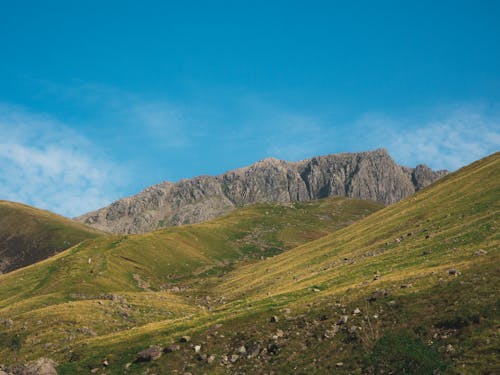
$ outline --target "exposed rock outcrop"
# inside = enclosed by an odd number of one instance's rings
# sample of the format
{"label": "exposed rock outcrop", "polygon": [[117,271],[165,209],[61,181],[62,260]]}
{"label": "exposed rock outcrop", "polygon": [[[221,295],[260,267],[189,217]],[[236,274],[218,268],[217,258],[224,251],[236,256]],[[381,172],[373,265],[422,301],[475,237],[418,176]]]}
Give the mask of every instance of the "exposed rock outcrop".
{"label": "exposed rock outcrop", "polygon": [[357,153],[346,153],[315,157],[297,162],[288,162],[272,158],[265,159],[247,167],[227,172],[218,176],[202,176],[182,180],[176,183],[164,182],[150,187],[135,196],[121,199],[102,209],[81,216],[75,219],[97,228],[116,233],[141,233],[163,227],[201,222],[224,214],[239,206],[259,202],[274,202],[304,201],[334,196],[341,196],[372,200],[387,204],[396,202],[410,195],[445,175],[446,171],[433,171],[424,165],[420,165],[413,169],[397,165],[384,148],[373,151]]}

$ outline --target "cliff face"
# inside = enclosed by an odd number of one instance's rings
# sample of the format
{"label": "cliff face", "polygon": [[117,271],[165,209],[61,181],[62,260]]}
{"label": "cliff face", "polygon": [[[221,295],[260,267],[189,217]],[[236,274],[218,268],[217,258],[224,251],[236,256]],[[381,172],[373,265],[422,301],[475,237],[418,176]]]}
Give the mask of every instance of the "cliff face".
{"label": "cliff face", "polygon": [[401,166],[395,163],[384,149],[369,152],[336,154],[316,157],[298,162],[288,162],[271,158],[260,161],[248,167],[230,171],[218,176],[201,176],[173,183],[165,182],[150,187],[135,196],[121,199],[106,207],[79,217],[75,219],[100,229],[116,233],[140,233],[168,226],[195,223],[213,218],[228,212],[238,206],[259,202],[274,202],[304,201],[333,196],[341,196],[372,200],[387,204],[396,202],[410,195],[445,175],[446,171],[433,171],[424,165],[420,165],[413,169]]}

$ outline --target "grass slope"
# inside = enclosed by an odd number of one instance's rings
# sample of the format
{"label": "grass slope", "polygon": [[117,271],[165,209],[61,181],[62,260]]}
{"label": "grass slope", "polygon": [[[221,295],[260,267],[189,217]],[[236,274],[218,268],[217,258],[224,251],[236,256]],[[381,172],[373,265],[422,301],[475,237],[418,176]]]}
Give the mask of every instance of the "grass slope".
{"label": "grass slope", "polygon": [[[499,372],[499,281],[498,263],[500,259],[498,222],[500,214],[500,154],[496,153],[456,172],[414,196],[377,212],[346,228],[268,259],[234,269],[214,283],[198,288],[197,292],[226,298],[222,301],[199,306],[201,312],[190,314],[189,319],[161,320],[139,327],[81,341],[72,347],[78,358],[71,361],[66,351],[52,353],[66,362],[59,368],[64,374],[93,369],[108,373],[184,373],[261,373],[273,371],[277,373],[389,373],[431,374],[436,370],[447,373],[490,374]],[[178,352],[167,354],[153,363],[132,363],[136,353],[152,344],[164,345],[176,341],[183,334],[192,335],[192,343],[183,344]],[[202,345],[200,353],[194,351],[194,344]],[[248,353],[243,356],[239,350],[243,344]],[[272,315],[278,316],[278,322],[269,322]],[[109,368],[101,366],[104,359],[110,363]]]}
{"label": "grass slope", "polygon": [[15,269],[32,264],[55,254],[87,239],[98,237],[103,233],[87,226],[49,212],[18,203],[0,200],[0,272],[9,272]]}
{"label": "grass slope", "polygon": [[[455,374],[499,374],[499,284],[500,152],[448,176],[412,197],[377,212],[329,235],[310,241],[313,229],[325,220],[322,214],[295,206],[255,206],[208,223],[156,232],[144,236],[114,237],[87,242],[41,263],[0,277],[0,321],[6,320],[0,331],[0,363],[12,364],[45,355],[57,360],[61,374],[88,373],[120,374],[125,373],[289,373],[308,374],[341,373],[350,374],[373,373],[430,374],[435,372]],[[149,363],[135,363],[136,353],[154,344],[163,345],[178,342],[180,335],[192,336],[191,343],[180,343],[180,350]]]}
{"label": "grass slope", "polygon": [[141,235],[117,236],[106,236],[87,241],[40,263],[0,276],[0,322],[6,322],[0,329],[0,363],[13,364],[47,354],[61,361],[77,361],[85,356],[67,348],[78,347],[90,339],[116,341],[120,332],[125,336],[153,329],[156,324],[173,326],[197,318],[209,318],[210,298],[206,291],[226,273],[238,265],[250,263],[275,255],[352,223],[382,207],[379,203],[339,198],[333,198],[314,202],[285,204],[259,204],[235,211],[226,216],[206,223],[165,229]]}

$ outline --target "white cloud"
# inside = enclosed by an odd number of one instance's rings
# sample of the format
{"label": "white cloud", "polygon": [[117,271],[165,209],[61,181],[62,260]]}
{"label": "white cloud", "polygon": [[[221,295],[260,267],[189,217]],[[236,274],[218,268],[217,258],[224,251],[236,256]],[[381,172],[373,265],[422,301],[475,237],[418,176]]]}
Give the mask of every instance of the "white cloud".
{"label": "white cloud", "polygon": [[268,114],[268,120],[262,128],[269,155],[289,160],[295,160],[326,153],[369,150],[379,148],[386,148],[398,163],[410,166],[423,163],[433,168],[454,170],[492,153],[500,150],[500,112],[494,107],[482,105],[464,105],[453,108],[442,108],[426,114],[420,113],[417,121],[410,116],[397,118],[377,113],[363,115],[351,124],[337,124],[332,120],[319,117],[298,115],[284,112],[280,114]]}
{"label": "white cloud", "polygon": [[366,129],[365,136],[369,138],[371,145],[377,144],[388,149],[393,157],[401,163],[409,165],[424,163],[434,168],[454,170],[499,150],[500,146],[500,116],[497,111],[489,109],[485,106],[464,105],[454,108],[442,109],[430,116],[424,121],[418,123],[410,119],[392,119],[378,115],[367,115],[358,121],[355,128]]}
{"label": "white cloud", "polygon": [[30,113],[18,107],[0,104],[0,199],[18,201],[53,211],[66,216],[75,216],[110,203],[116,196],[117,184],[121,177],[118,167],[101,157],[89,141],[68,127],[47,116]]}

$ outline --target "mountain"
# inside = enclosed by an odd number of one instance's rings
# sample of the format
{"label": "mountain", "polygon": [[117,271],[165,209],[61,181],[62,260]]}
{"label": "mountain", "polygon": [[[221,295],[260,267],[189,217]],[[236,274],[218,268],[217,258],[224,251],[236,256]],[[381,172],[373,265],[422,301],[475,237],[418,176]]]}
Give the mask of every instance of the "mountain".
{"label": "mountain", "polygon": [[446,174],[446,171],[433,171],[424,165],[419,165],[414,169],[401,166],[394,162],[385,149],[380,149],[370,152],[336,154],[316,157],[298,162],[288,162],[271,158],[260,161],[248,167],[230,171],[218,176],[203,176],[182,180],[176,183],[165,182],[149,187],[137,195],[119,200],[108,206],[75,219],[93,227],[114,233],[142,233],[163,227],[201,222],[221,215],[244,205],[260,202],[283,202],[306,201],[333,196],[348,197],[375,201],[385,204],[391,204],[400,200],[427,186]]}
{"label": "mountain", "polygon": [[97,237],[104,233],[95,229],[49,212],[31,207],[23,204],[0,200],[0,273],[8,272],[31,264],[47,258],[84,240]]}
{"label": "mountain", "polygon": [[168,228],[140,235],[112,235],[90,240],[37,264],[0,276],[0,362],[8,372],[20,371],[27,361],[56,361],[59,374],[92,373],[121,374],[165,373],[220,374],[233,373],[368,374],[391,373],[431,374],[436,373],[498,374],[498,298],[500,247],[498,224],[500,217],[500,152],[450,174],[405,200],[379,210],[375,203],[339,198],[310,202],[266,203],[237,209],[223,217],[199,224]]}

